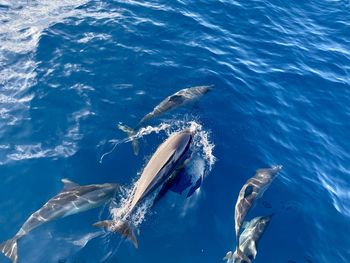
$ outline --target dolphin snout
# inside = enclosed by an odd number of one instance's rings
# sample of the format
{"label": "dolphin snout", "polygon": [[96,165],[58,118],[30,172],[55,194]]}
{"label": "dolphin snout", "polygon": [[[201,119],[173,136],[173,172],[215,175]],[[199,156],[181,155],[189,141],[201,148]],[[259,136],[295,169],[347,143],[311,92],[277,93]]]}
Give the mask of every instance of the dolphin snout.
{"label": "dolphin snout", "polygon": [[270,170],[270,173],[274,176],[275,176],[282,170],[283,166],[281,165],[274,165],[276,166],[272,166]]}
{"label": "dolphin snout", "polygon": [[272,167],[273,170],[277,172],[281,171],[283,167],[282,165],[276,165]]}

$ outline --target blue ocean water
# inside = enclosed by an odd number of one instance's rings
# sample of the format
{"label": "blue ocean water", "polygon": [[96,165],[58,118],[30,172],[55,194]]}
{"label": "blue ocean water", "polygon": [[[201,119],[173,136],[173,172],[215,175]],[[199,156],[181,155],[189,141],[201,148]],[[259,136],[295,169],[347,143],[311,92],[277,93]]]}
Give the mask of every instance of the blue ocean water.
{"label": "blue ocean water", "polygon": [[[149,123],[153,127],[168,123],[179,129],[191,121],[199,124],[214,152],[203,151],[202,160],[207,161],[215,155],[215,163],[207,172],[200,189],[190,199],[170,193],[140,218],[139,248],[135,250],[130,242],[123,242],[118,235],[104,233],[91,226],[96,220],[107,218],[110,212],[108,207],[92,210],[43,225],[19,241],[19,262],[33,263],[152,262],[222,262],[222,257],[235,246],[234,225],[234,205],[243,183],[260,168],[282,163],[284,169],[251,212],[250,216],[274,214],[269,227],[259,243],[256,262],[309,262],[350,263],[350,139],[350,3],[344,0],[306,1],[255,0],[251,1],[193,1],[189,0],[167,1],[124,1],[52,0],[14,1],[0,0],[0,173],[2,180],[0,195],[0,241],[11,238],[31,214],[62,189],[61,178],[68,178],[80,184],[115,182],[131,187],[147,161],[160,143],[169,136],[164,130],[141,137],[140,155],[134,157],[130,143],[122,143],[100,163],[101,156],[113,148],[113,143],[126,137],[116,126],[119,122],[133,126],[165,97],[183,88],[199,85],[214,85],[214,90],[195,103],[167,113]],[[11,262],[1,254],[0,262]]]}

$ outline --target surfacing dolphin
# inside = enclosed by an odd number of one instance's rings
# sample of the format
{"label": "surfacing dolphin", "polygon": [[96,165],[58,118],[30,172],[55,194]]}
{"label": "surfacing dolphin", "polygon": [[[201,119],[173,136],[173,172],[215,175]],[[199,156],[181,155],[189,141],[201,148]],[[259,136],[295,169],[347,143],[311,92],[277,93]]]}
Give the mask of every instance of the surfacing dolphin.
{"label": "surfacing dolphin", "polygon": [[140,121],[135,129],[133,129],[125,125],[119,124],[118,127],[121,130],[126,133],[129,138],[132,138],[132,144],[135,155],[137,155],[139,151],[139,146],[137,138],[132,137],[136,135],[136,129],[142,126],[145,122],[150,120],[166,112],[176,108],[186,103],[194,100],[200,97],[208,92],[212,89],[213,85],[208,85],[206,86],[197,86],[183,89],[169,96],[162,101],[149,113],[144,116]]}
{"label": "surfacing dolphin", "polygon": [[245,183],[240,191],[235,207],[235,226],[237,249],[237,256],[241,256],[244,260],[244,254],[240,250],[239,235],[241,228],[243,222],[247,214],[251,208],[254,204],[255,200],[261,197],[265,191],[270,185],[278,173],[282,169],[282,165],[278,165],[271,168],[261,169],[257,170],[255,175],[251,178]]}
{"label": "surfacing dolphin", "polygon": [[223,259],[227,261],[227,263],[242,263],[244,262],[249,263],[256,258],[257,252],[257,244],[260,239],[265,231],[270,222],[272,215],[268,216],[256,217],[249,221],[244,223],[242,226],[244,230],[241,234],[239,239],[240,245],[240,250],[244,255],[245,260],[240,257],[237,249],[233,254],[230,250]]}
{"label": "surfacing dolphin", "polygon": [[138,242],[131,225],[130,221],[130,217],[138,205],[147,197],[160,187],[164,187],[158,192],[164,194],[164,189],[170,189],[169,184],[176,178],[178,171],[190,157],[190,147],[193,140],[194,132],[188,129],[187,129],[174,133],[165,141],[159,146],[145,167],[139,179],[135,184],[132,194],[129,197],[127,203],[126,211],[122,218],[117,220],[108,220],[95,223],[94,226],[99,227],[103,227],[112,232],[116,232],[128,239],[131,240],[136,248],[138,247]]}
{"label": "surfacing dolphin", "polygon": [[26,235],[31,231],[41,225],[54,220],[82,212],[102,205],[114,196],[116,192],[120,190],[120,186],[117,184],[97,184],[82,186],[75,183],[67,179],[62,179],[64,186],[63,190],[58,194],[52,198],[42,207],[31,215],[22,226],[15,236],[1,244],[0,247],[1,252],[6,256],[14,263],[18,263],[18,252],[17,243],[19,239]]}

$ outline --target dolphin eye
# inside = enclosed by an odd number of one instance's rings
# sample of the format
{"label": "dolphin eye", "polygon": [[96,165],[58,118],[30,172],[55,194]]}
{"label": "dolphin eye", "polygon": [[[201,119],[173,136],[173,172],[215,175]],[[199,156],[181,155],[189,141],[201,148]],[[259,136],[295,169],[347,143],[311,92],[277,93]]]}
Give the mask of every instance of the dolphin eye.
{"label": "dolphin eye", "polygon": [[251,185],[249,185],[245,188],[244,197],[245,198],[251,195],[253,191],[253,186]]}

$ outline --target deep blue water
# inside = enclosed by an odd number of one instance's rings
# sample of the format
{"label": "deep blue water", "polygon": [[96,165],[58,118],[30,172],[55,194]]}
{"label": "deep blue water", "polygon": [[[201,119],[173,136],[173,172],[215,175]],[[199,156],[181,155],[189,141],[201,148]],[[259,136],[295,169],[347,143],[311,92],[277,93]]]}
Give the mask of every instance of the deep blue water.
{"label": "deep blue water", "polygon": [[[173,124],[178,129],[188,121],[197,121],[208,135],[216,161],[199,190],[190,199],[170,193],[156,206],[149,210],[140,226],[139,249],[135,251],[130,242],[124,242],[116,235],[95,235],[101,231],[90,226],[97,220],[108,216],[108,208],[92,210],[43,225],[19,241],[19,262],[31,263],[149,262],[222,262],[222,257],[234,247],[234,205],[243,183],[254,174],[256,169],[277,164],[283,164],[283,171],[251,212],[250,216],[275,214],[268,229],[259,244],[256,262],[283,263],[319,262],[350,263],[350,45],[350,6],[348,1],[282,1],[278,0],[230,1],[111,1],[63,0],[5,1],[0,1],[0,173],[2,180],[0,195],[0,241],[11,238],[29,216],[62,189],[61,178],[68,178],[80,184],[115,182],[131,187],[148,159],[158,146],[168,135],[163,131],[142,137],[140,155],[134,156],[129,143],[121,144],[100,163],[100,157],[125,136],[115,125],[120,122],[133,126],[165,97],[185,87],[213,84],[214,90],[195,103],[165,114],[149,123],[153,128],[163,123]],[[0,262],[10,262],[1,254]]]}

